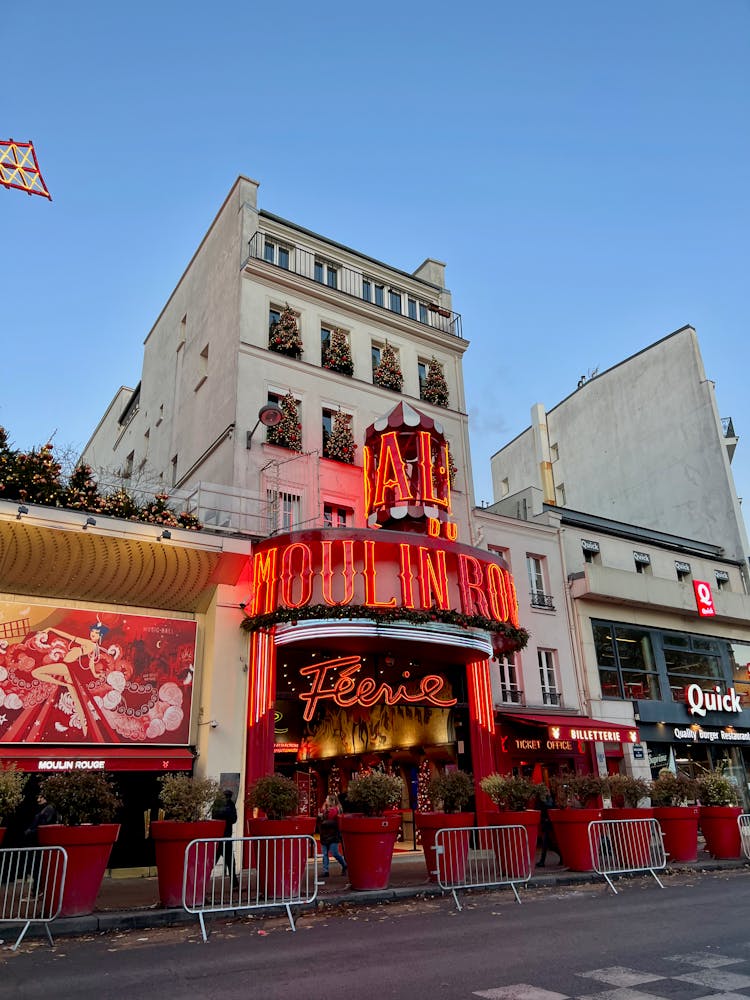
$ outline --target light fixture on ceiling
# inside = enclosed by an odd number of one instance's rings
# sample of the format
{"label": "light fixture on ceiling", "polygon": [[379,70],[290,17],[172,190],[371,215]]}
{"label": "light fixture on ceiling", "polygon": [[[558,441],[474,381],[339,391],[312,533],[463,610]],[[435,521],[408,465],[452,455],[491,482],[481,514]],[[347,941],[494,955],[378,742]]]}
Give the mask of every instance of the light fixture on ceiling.
{"label": "light fixture on ceiling", "polygon": [[246,443],[246,448],[250,450],[252,443],[252,438],[257,428],[261,423],[267,427],[272,427],[276,426],[283,420],[284,414],[278,403],[270,401],[261,407],[258,413],[258,418],[252,430],[247,432]]}

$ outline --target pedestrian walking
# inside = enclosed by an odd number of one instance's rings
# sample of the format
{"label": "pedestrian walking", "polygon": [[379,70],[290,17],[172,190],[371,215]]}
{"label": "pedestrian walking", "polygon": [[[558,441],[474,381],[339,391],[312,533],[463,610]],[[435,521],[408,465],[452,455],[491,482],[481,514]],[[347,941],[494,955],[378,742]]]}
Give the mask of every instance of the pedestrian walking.
{"label": "pedestrian walking", "polygon": [[322,849],[322,878],[328,878],[330,874],[329,868],[331,855],[336,859],[341,866],[341,874],[345,875],[347,871],[347,865],[340,851],[339,845],[341,841],[338,818],[343,811],[337,795],[328,795],[318,816],[320,837]]}

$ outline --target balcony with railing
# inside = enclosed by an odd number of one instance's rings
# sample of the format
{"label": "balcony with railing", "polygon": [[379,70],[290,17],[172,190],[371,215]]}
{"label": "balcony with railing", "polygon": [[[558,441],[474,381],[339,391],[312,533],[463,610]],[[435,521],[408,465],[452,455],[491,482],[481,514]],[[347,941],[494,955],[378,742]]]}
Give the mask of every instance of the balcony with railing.
{"label": "balcony with railing", "polygon": [[538,608],[552,611],[556,610],[552,596],[545,593],[542,591],[534,590],[530,592],[530,600],[532,608]]}
{"label": "balcony with railing", "polygon": [[524,693],[518,684],[508,683],[501,683],[500,688],[500,696],[498,704],[502,705],[525,706],[525,701]]}
{"label": "balcony with railing", "polygon": [[359,270],[352,269],[321,255],[287,241],[281,241],[258,230],[249,241],[249,259],[259,260],[278,269],[285,270],[390,313],[399,315],[416,323],[462,339],[462,326],[461,315],[445,308],[437,302],[421,298],[414,290],[382,281]]}

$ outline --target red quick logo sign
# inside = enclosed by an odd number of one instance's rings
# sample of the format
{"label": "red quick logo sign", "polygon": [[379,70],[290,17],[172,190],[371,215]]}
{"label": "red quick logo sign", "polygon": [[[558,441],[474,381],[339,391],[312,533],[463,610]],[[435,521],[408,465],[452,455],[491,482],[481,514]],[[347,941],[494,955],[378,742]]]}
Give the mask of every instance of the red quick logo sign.
{"label": "red quick logo sign", "polygon": [[693,580],[693,585],[698,612],[701,617],[710,617],[715,615],[715,610],[710,585],[704,581]]}
{"label": "red quick logo sign", "polygon": [[720,687],[716,686],[712,691],[704,691],[699,685],[694,683],[687,687],[686,695],[690,714],[704,717],[708,711],[719,711],[741,713],[742,709],[740,696],[733,687],[728,688],[727,693],[723,694]]}

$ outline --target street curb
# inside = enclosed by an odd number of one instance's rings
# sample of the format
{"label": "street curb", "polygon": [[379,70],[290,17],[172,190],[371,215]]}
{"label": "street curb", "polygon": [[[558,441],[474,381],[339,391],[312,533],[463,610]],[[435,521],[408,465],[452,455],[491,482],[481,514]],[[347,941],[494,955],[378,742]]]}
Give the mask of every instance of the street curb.
{"label": "street curb", "polygon": [[[147,930],[175,926],[198,925],[198,916],[181,908],[164,909],[151,908],[140,910],[118,911],[103,911],[80,917],[58,918],[49,925],[54,938],[93,935],[132,930]],[[448,897],[450,890],[442,890],[435,882],[414,885],[390,887],[383,890],[345,891],[323,897],[318,896],[315,901],[294,908],[297,913],[307,913],[347,906],[370,906],[413,899]],[[535,875],[527,882],[519,884],[521,888],[542,889],[597,883],[604,885],[602,877],[593,872],[561,872]],[[725,861],[711,860],[668,866],[662,874],[669,875],[750,869],[750,862],[743,859]],[[207,919],[231,920],[250,917],[284,917],[283,908],[267,907],[250,911],[230,909],[207,915]],[[5,923],[1,932],[6,940],[15,932],[16,937],[24,925],[20,923]],[[42,924],[32,924],[26,938],[47,937]],[[471,893],[483,893],[503,891],[503,885],[485,888],[472,888]],[[617,876],[633,880],[649,873],[640,871]]]}

